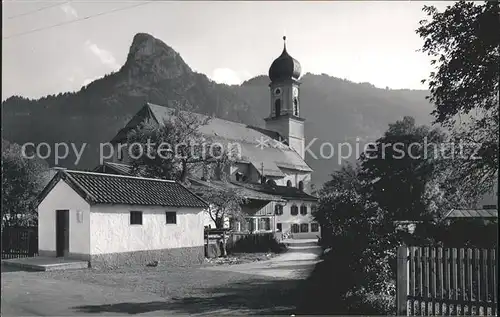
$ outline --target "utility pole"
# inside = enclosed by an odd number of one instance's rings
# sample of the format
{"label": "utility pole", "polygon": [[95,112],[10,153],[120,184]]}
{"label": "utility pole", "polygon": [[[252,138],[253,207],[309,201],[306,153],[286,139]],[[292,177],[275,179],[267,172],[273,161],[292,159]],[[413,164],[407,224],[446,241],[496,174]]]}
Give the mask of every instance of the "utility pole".
{"label": "utility pole", "polygon": [[264,181],[264,164],[265,163],[261,162],[261,183],[265,182]]}

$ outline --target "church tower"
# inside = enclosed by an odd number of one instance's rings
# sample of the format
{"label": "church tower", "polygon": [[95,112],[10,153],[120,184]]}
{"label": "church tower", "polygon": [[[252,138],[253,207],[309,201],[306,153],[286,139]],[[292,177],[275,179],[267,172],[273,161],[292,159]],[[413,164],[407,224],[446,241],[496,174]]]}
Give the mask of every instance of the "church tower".
{"label": "church tower", "polygon": [[286,47],[286,38],[284,35],[284,46],[282,54],[274,60],[269,70],[269,77],[271,81],[269,85],[270,89],[270,116],[265,119],[267,129],[280,133],[291,148],[297,152],[304,159],[305,136],[304,135],[304,119],[300,117],[300,82],[298,81],[301,71],[301,67],[299,62],[288,54]]}

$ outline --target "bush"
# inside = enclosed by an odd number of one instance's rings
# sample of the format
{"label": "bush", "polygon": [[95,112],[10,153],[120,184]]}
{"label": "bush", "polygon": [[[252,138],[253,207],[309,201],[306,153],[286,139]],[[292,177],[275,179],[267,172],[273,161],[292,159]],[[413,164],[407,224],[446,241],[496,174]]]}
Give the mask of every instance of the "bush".
{"label": "bush", "polygon": [[324,261],[317,264],[306,282],[304,294],[311,294],[311,296],[305,296],[299,306],[299,314],[345,315],[350,314],[364,315],[369,314],[395,314],[395,281],[390,263],[391,259],[389,255],[382,260],[378,260],[370,265],[362,262],[358,255],[343,249],[336,249],[325,255]]}
{"label": "bush", "polygon": [[246,253],[267,252],[271,252],[278,253],[283,252],[287,248],[282,244],[280,244],[272,233],[263,233],[261,234],[250,234],[243,236],[237,240],[233,243],[228,243],[227,247],[228,253]]}

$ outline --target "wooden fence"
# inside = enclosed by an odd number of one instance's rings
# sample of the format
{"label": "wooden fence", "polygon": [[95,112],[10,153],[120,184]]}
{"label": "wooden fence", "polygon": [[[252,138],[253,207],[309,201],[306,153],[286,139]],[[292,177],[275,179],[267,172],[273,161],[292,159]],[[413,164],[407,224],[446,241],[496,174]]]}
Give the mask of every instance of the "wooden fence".
{"label": "wooden fence", "polygon": [[446,248],[436,247],[402,246],[398,248],[397,269],[397,303],[398,315],[497,315],[497,273],[496,254],[494,249]]}
{"label": "wooden fence", "polygon": [[38,255],[38,227],[4,227],[1,232],[2,252],[2,259],[22,258],[27,257],[32,257]]}

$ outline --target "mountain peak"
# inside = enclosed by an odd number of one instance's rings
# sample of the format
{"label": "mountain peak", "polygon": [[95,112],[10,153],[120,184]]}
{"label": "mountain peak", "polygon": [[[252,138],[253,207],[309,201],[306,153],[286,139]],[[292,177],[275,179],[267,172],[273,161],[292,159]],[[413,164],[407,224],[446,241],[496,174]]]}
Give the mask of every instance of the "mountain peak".
{"label": "mountain peak", "polygon": [[141,60],[163,56],[175,56],[179,55],[177,52],[167,45],[162,41],[149,34],[145,33],[138,33],[133,37],[132,43],[130,47],[128,56],[127,61],[131,59],[136,60]]}
{"label": "mountain peak", "polygon": [[182,74],[191,72],[190,68],[182,59],[179,53],[159,39],[147,33],[137,33],[133,38],[129,51],[127,59],[124,67],[132,77],[143,76],[149,77],[152,81],[156,82],[160,80],[176,77]]}

